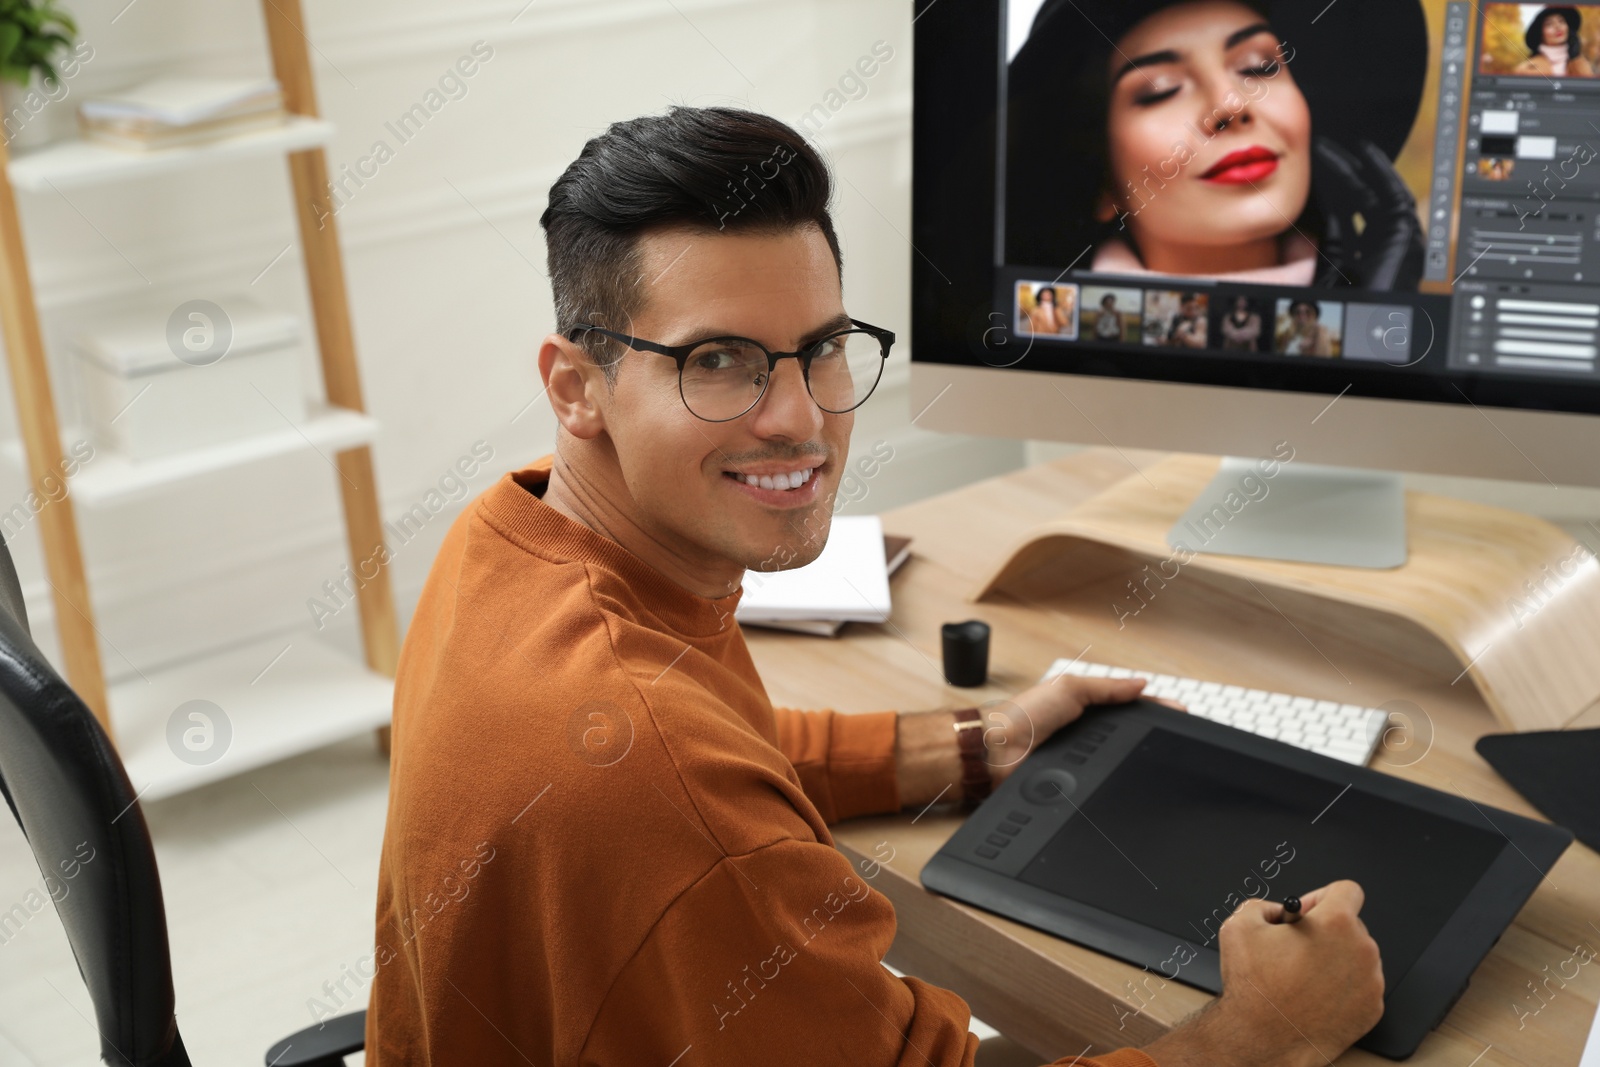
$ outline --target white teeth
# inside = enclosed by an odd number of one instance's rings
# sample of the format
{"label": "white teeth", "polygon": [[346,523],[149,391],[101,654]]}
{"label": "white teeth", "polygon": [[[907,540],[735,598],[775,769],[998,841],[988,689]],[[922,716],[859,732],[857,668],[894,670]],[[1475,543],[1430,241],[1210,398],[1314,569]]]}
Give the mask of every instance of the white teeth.
{"label": "white teeth", "polygon": [[789,490],[795,489],[807,483],[814,472],[815,468],[808,468],[797,471],[781,473],[776,475],[757,475],[751,474],[739,476],[746,484],[766,489]]}

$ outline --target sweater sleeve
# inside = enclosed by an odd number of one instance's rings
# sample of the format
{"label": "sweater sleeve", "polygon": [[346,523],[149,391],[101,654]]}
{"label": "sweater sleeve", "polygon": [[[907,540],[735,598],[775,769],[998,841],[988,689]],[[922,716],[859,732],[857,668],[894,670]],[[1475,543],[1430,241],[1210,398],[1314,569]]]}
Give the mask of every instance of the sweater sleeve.
{"label": "sweater sleeve", "polygon": [[897,812],[900,808],[895,756],[898,714],[890,711],[846,715],[830,710],[814,711],[774,708],[779,749],[796,769],[804,791],[828,825],[856,816]]}
{"label": "sweater sleeve", "polygon": [[[608,991],[592,1024],[579,1063],[586,1067],[682,1062],[714,1067],[759,1063],[766,1067],[810,1067],[822,1063],[849,1063],[866,1067],[972,1067],[978,1039],[968,1032],[970,1009],[957,994],[912,977],[898,978],[880,962],[893,940],[896,924],[893,908],[835,849],[816,842],[786,840],[722,860],[668,906]],[[1093,1067],[1153,1067],[1145,1055],[1128,1049],[1101,1060],[1062,1058],[1059,1063]]]}

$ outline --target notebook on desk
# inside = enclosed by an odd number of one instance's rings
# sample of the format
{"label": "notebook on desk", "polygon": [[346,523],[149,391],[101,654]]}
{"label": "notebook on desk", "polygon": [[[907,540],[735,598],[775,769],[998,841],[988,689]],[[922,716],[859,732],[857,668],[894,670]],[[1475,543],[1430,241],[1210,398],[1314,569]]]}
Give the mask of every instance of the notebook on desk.
{"label": "notebook on desk", "polygon": [[910,537],[884,535],[878,516],[835,516],[824,551],[812,564],[790,570],[746,571],[744,594],[735,615],[740,624],[825,636],[836,636],[847,621],[884,622],[892,609],[888,579],[909,557]]}

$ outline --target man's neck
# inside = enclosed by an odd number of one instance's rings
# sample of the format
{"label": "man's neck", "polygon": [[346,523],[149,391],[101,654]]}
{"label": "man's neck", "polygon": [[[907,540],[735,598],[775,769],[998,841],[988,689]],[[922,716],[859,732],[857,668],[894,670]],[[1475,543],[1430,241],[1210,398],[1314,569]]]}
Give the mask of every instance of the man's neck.
{"label": "man's neck", "polygon": [[587,456],[570,463],[564,449],[558,447],[542,500],[557,511],[616,543],[688,591],[713,600],[727,595],[740,586],[745,568],[729,561],[710,562],[691,556],[640,525],[623,502],[631,502],[631,496],[616,467],[589,461]]}

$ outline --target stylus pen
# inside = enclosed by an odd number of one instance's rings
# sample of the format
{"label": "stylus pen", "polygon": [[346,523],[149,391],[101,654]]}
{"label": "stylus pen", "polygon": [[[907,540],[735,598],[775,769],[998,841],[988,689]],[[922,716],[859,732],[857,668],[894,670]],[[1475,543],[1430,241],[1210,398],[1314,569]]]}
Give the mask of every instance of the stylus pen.
{"label": "stylus pen", "polygon": [[1289,897],[1282,904],[1282,913],[1277,922],[1290,924],[1297,923],[1302,918],[1302,905],[1299,897]]}

